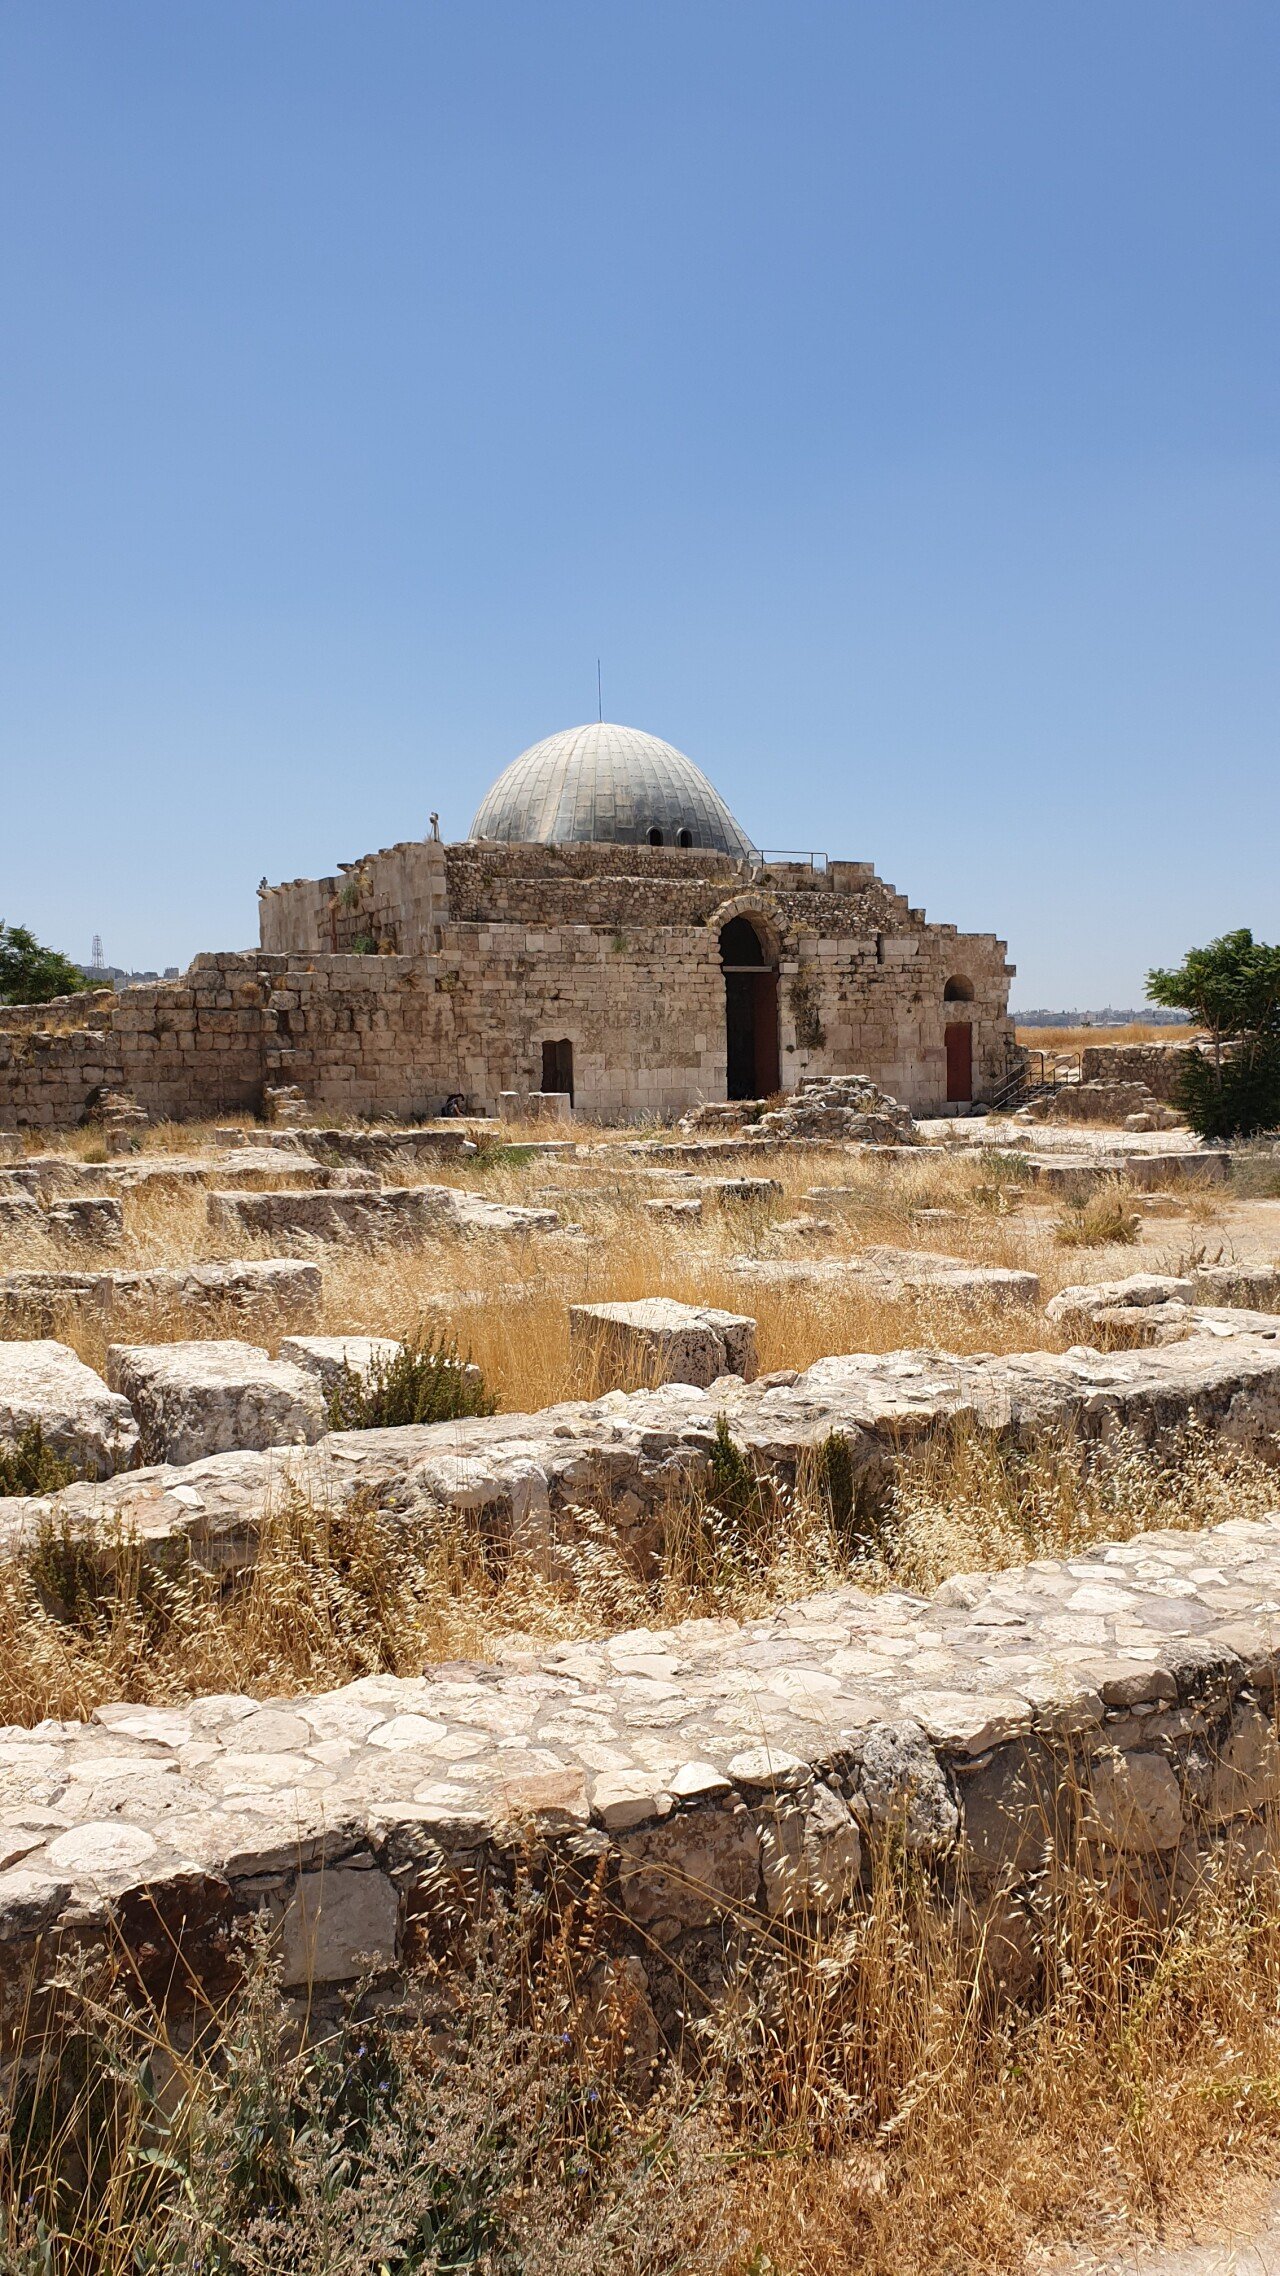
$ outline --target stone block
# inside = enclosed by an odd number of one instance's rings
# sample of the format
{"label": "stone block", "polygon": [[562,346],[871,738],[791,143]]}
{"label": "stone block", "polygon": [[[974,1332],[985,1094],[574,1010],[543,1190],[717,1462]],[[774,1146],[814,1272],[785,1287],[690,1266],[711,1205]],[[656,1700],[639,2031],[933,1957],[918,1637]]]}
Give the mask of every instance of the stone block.
{"label": "stone block", "polygon": [[119,1242],[123,1234],[123,1206],[119,1199],[109,1195],[80,1195],[52,1202],[47,1212],[46,1225],[49,1234],[63,1242],[74,1245],[112,1245]]}
{"label": "stone block", "polygon": [[351,1335],[347,1336],[296,1336],[283,1339],[278,1348],[278,1357],[314,1376],[326,1398],[340,1386],[344,1369],[363,1378],[368,1377],[375,1363],[387,1366],[404,1348],[397,1339],[377,1336]]}
{"label": "stone block", "polygon": [[1149,1750],[1115,1751],[1102,1755],[1092,1766],[1090,1796],[1085,1811],[1085,1831],[1110,1849],[1129,1854],[1151,1854],[1176,1848],[1184,1829],[1182,1796],[1173,1766],[1163,1754]]}
{"label": "stone block", "polygon": [[750,1382],[757,1372],[755,1319],[711,1308],[691,1306],[664,1298],[650,1298],[631,1303],[579,1305],[569,1307],[570,1345],[593,1356],[598,1368],[636,1377],[649,1384],[676,1382],[706,1387],[724,1375],[736,1375]]}
{"label": "stone block", "polygon": [[781,1199],[785,1190],[779,1180],[762,1176],[713,1177],[699,1182],[704,1197],[723,1207],[756,1205],[761,1206],[769,1205]]}
{"label": "stone block", "polygon": [[281,1977],[286,1988],[352,1981],[371,1963],[385,1968],[394,1964],[397,1954],[399,1906],[396,1891],[385,1873],[373,1866],[361,1867],[343,1864],[301,1873],[284,1917],[281,1932]]}
{"label": "stone block", "polygon": [[1260,1264],[1236,1262],[1196,1267],[1191,1277],[1195,1300],[1212,1306],[1237,1307],[1265,1312],[1280,1312],[1280,1264]]}
{"label": "stone block", "polygon": [[181,1464],[237,1449],[256,1450],[315,1441],[327,1428],[324,1403],[316,1377],[285,1361],[273,1360],[259,1346],[228,1340],[109,1346],[106,1363],[108,1384],[128,1399],[139,1421],[145,1459]]}
{"label": "stone block", "polygon": [[128,1401],[110,1388],[66,1346],[53,1340],[0,1341],[0,1442],[16,1442],[34,1423],[39,1425],[46,1444],[58,1457],[90,1476],[103,1479],[131,1464],[140,1445],[138,1426]]}

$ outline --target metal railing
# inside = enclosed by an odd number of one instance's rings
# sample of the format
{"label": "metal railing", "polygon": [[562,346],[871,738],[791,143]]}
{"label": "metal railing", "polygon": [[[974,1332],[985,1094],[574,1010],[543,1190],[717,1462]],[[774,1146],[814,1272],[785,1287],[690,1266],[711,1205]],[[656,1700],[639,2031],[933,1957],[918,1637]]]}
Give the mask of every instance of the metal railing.
{"label": "metal railing", "polygon": [[829,857],[824,851],[804,850],[758,849],[752,867],[780,866],[805,867],[819,874],[825,873],[829,866]]}

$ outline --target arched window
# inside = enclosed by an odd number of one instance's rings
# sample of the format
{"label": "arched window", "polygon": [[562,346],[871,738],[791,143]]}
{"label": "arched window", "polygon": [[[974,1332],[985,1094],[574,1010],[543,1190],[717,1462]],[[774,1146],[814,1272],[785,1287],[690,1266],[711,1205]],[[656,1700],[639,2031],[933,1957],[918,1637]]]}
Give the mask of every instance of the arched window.
{"label": "arched window", "polygon": [[681,828],[677,834],[677,843],[681,848],[690,849],[694,843],[691,831],[686,828]]}
{"label": "arched window", "polygon": [[664,842],[664,833],[660,827],[654,826],[648,830],[648,843],[652,846],[662,846]]}
{"label": "arched window", "polygon": [[731,919],[720,931],[720,948],[722,965],[728,968],[749,966],[762,967],[766,962],[763,945],[754,927],[746,917],[741,916]]}
{"label": "arched window", "polygon": [[974,988],[972,982],[964,975],[956,975],[947,979],[943,992],[944,1002],[972,1002],[974,998]]}

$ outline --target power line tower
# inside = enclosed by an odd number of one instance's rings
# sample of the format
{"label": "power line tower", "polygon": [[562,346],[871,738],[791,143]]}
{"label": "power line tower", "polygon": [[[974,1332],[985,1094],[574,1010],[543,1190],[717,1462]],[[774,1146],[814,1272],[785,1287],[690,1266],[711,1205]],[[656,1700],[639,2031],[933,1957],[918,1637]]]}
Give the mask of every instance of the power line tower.
{"label": "power line tower", "polygon": [[92,938],[91,963],[92,972],[100,973],[105,971],[105,962],[102,938],[99,934],[95,933]]}

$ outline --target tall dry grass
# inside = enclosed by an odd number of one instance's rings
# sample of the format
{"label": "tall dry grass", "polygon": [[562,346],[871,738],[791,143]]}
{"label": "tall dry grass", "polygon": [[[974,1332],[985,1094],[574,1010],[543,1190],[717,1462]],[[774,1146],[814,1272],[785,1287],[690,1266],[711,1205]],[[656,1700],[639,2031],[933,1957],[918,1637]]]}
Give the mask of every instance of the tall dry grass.
{"label": "tall dry grass", "polygon": [[222,2005],[171,2018],[145,2004],[124,1970],[72,1971],[56,2005],[33,2004],[20,2069],[10,2069],[0,2137],[0,2253],[12,2276],[122,2276],[183,2269],[237,2276],[446,2276],[984,2276],[1014,2276],[1051,2245],[1165,2231],[1190,2209],[1203,2220],[1235,2180],[1276,2170],[1280,2041],[1280,1888],[1274,1826],[1259,1829],[1250,1871],[1211,1869],[1170,1920],[1085,1858],[1040,1880],[1027,1905],[1028,1972],[1017,2002],[994,1998],[974,1920],[885,1845],[875,1853],[869,1895],[856,1912],[776,1922],[745,1913],[702,1955],[696,1980],[655,1949],[622,1966],[601,1878],[521,1879],[513,1900],[468,1925],[443,1879],[430,1896],[431,1939],[397,2001],[361,1999],[307,2039],[276,1989],[266,1934],[249,1941],[244,1982]]}
{"label": "tall dry grass", "polygon": [[65,1521],[47,1529],[32,1554],[0,1561],[0,1722],[30,1726],[47,1716],[83,1719],[109,1700],[167,1703],[223,1691],[270,1697],[327,1689],[375,1672],[414,1676],[438,1661],[498,1658],[513,1650],[705,1616],[756,1619],[778,1604],[843,1584],[930,1590],[951,1572],[1003,1568],[1161,1526],[1198,1527],[1276,1507],[1276,1470],[1260,1458],[1192,1428],[1152,1450],[1123,1438],[1095,1448],[1060,1439],[1018,1451],[961,1429],[901,1460],[888,1497],[869,1509],[855,1503],[817,1463],[790,1494],[727,1475],[670,1506],[657,1566],[642,1572],[624,1553],[608,1520],[581,1509],[565,1522],[552,1574],[495,1545],[478,1517],[450,1512],[409,1521],[360,1497],[336,1512],[291,1492],[267,1510],[252,1571],[233,1586],[180,1563],[166,1573],[118,1537],[105,1573],[101,1535]]}
{"label": "tall dry grass", "polygon": [[[1019,1189],[1015,1160],[981,1147],[964,1156],[921,1147],[917,1158],[891,1163],[829,1149],[770,1153],[758,1166],[784,1189],[769,1207],[705,1207],[702,1220],[663,1219],[643,1208],[645,1199],[681,1190],[617,1149],[617,1133],[596,1133],[586,1158],[532,1157],[519,1147],[496,1147],[474,1160],[404,1172],[406,1182],[450,1183],[518,1204],[551,1202],[576,1233],[444,1238],[386,1246],[285,1244],[216,1232],[208,1223],[204,1191],[144,1187],[125,1196],[125,1240],[113,1248],[67,1254],[37,1235],[7,1237],[0,1268],[106,1265],[138,1269],[282,1251],[314,1256],[325,1272],[321,1332],[400,1335],[421,1325],[451,1325],[505,1408],[522,1412],[589,1389],[568,1341],[568,1304],[663,1295],[754,1315],[762,1368],[803,1367],[832,1352],[930,1345],[962,1352],[1054,1348],[1062,1342],[1033,1306],[958,1303],[941,1294],[889,1297],[852,1273],[821,1284],[771,1285],[734,1271],[736,1258],[854,1261],[871,1244],[934,1249],[971,1262],[1035,1270],[1046,1298],[1069,1281],[1111,1278],[1135,1268],[1173,1269],[1186,1251],[1187,1227],[1143,1219],[1141,1255],[1106,1237],[1109,1219],[1069,1257],[1055,1240],[1058,1210]],[[235,1313],[146,1308],[108,1329],[91,1311],[67,1310],[54,1327],[91,1367],[101,1368],[108,1340],[142,1341],[243,1333]],[[1222,1197],[1188,1195],[1197,1237],[1221,1219]],[[143,1161],[169,1144],[171,1132],[152,1133]],[[844,1187],[840,1198],[811,1201],[810,1187]],[[1117,1187],[1118,1225],[1127,1219],[1133,1198]],[[189,1147],[210,1133],[182,1132]],[[807,1217],[828,1230],[796,1226]]]}

